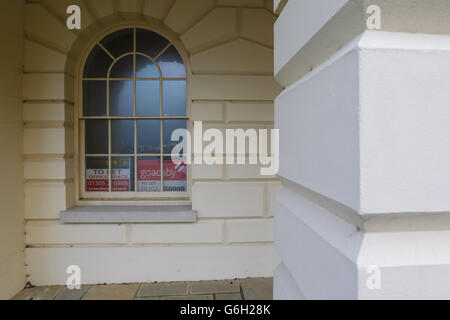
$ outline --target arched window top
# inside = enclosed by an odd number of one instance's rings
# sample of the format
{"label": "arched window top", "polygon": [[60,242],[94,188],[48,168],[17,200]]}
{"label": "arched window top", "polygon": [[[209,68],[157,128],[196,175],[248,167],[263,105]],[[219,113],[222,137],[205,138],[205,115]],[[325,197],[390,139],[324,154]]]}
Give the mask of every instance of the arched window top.
{"label": "arched window top", "polygon": [[167,79],[186,78],[186,70],[181,56],[172,43],[162,36],[150,30],[139,28],[129,28],[116,31],[106,36],[96,44],[90,53],[86,61],[83,76],[85,78],[117,79],[148,78],[158,78]]}
{"label": "arched window top", "polygon": [[108,78],[133,78],[133,58],[134,60],[133,54],[128,54],[126,55],[121,57],[114,61],[110,67],[108,74]]}

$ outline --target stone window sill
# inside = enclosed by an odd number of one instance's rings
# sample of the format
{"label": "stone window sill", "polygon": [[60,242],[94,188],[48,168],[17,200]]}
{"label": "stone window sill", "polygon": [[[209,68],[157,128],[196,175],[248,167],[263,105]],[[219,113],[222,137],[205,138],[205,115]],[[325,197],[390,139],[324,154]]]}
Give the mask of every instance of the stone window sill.
{"label": "stone window sill", "polygon": [[67,210],[60,213],[60,222],[67,224],[98,223],[195,223],[197,219],[197,214],[190,205],[102,205],[83,205],[79,206],[75,206]]}

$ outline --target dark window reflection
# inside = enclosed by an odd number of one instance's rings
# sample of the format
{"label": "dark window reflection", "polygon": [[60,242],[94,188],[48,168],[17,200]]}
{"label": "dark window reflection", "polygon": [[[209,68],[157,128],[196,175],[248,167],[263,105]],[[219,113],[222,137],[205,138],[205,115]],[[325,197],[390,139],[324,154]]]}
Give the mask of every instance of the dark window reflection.
{"label": "dark window reflection", "polygon": [[171,141],[172,134],[175,130],[180,129],[187,129],[187,121],[182,119],[172,119],[168,120],[164,120],[163,123],[163,153],[166,154],[171,154],[174,147],[180,143],[181,141],[185,141],[186,140],[181,138],[177,141]]}
{"label": "dark window reflection", "polygon": [[112,177],[111,175],[112,183],[112,188],[111,188],[113,192],[130,192],[135,190],[135,172],[134,168],[135,166],[135,162],[134,157],[111,157],[112,171]]}
{"label": "dark window reflection", "polygon": [[108,35],[103,39],[99,42],[116,58],[117,58],[123,54],[133,51],[133,29],[122,29],[124,30],[119,30],[113,33]]}
{"label": "dark window reflection", "polygon": [[83,116],[106,116],[106,81],[90,80],[83,80]]}
{"label": "dark window reflection", "polygon": [[163,115],[168,116],[182,116],[186,115],[186,80],[164,80],[163,83]]}
{"label": "dark window reflection", "polygon": [[143,29],[136,29],[136,40],[137,52],[141,52],[151,57],[151,58],[155,58],[168,44],[168,40],[157,34],[151,31]]}
{"label": "dark window reflection", "polygon": [[112,154],[130,154],[134,153],[134,120],[111,120],[111,142]]}
{"label": "dark window reflection", "polygon": [[115,63],[111,70],[110,77],[111,78],[133,78],[133,55],[129,55],[122,58]]}
{"label": "dark window reflection", "polygon": [[138,120],[137,123],[138,127],[137,128],[137,133],[138,153],[143,154],[159,154],[161,151],[161,142],[160,138],[161,134],[160,128],[161,124],[161,120],[155,120]]}
{"label": "dark window reflection", "polygon": [[160,116],[160,80],[140,80],[136,82],[136,116]]}
{"label": "dark window reflection", "polygon": [[108,120],[85,120],[85,154],[108,154]]}
{"label": "dark window reflection", "polygon": [[84,78],[106,78],[108,70],[113,61],[110,56],[108,56],[104,50],[97,45],[96,44],[90,53],[86,61],[84,71]]}
{"label": "dark window reflection", "polygon": [[125,81],[117,80],[110,80],[110,94],[109,92],[110,99],[110,116],[133,116],[133,81],[129,80],[123,80]]}
{"label": "dark window reflection", "polygon": [[156,66],[152,61],[145,57],[140,55],[136,55],[136,77],[139,78],[160,78],[160,74],[157,67]]}
{"label": "dark window reflection", "polygon": [[161,68],[162,74],[164,78],[185,78],[186,76],[185,66],[181,57],[174,46],[172,45],[158,58],[157,62]]}

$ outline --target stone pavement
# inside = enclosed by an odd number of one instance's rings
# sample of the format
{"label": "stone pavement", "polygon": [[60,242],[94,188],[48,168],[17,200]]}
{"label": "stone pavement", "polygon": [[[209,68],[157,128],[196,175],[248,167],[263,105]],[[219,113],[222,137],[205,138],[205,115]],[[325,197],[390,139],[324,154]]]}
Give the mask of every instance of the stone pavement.
{"label": "stone pavement", "polygon": [[70,290],[62,286],[42,287],[33,287],[25,289],[12,299],[17,300],[272,300],[273,296],[273,278],[249,278],[238,280],[204,281],[194,282],[162,282],[156,283],[108,285],[98,285],[82,286],[80,290]]}

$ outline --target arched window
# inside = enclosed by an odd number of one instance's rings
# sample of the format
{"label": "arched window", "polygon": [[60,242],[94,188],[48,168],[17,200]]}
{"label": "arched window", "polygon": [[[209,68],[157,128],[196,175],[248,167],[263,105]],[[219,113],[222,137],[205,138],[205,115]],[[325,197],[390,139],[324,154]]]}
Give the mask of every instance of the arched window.
{"label": "arched window", "polygon": [[187,129],[188,121],[186,108],[187,82],[186,70],[181,56],[173,44],[162,36],[149,30],[138,28],[126,28],[111,33],[95,44],[85,62],[82,81],[82,106],[80,114],[82,184],[81,198],[100,198],[187,197],[187,168],[184,162],[174,163],[171,158],[172,147],[179,143],[171,141],[172,132],[179,128]]}

